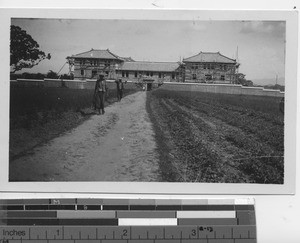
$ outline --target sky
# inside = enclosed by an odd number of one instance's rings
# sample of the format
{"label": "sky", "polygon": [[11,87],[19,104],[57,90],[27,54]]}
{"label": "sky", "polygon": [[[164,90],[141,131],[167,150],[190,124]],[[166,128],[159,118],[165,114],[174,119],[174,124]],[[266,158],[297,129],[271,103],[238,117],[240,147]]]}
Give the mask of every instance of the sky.
{"label": "sky", "polygon": [[[202,21],[158,20],[115,20],[51,19],[12,19],[11,24],[21,27],[38,42],[42,51],[51,54],[51,60],[44,60],[31,69],[22,69],[21,72],[37,72],[46,73],[50,70],[58,72],[66,61],[66,57],[94,49],[107,49],[119,56],[130,57],[137,61],[178,61],[202,52],[219,52],[227,57],[237,59],[241,65],[239,71],[245,74],[247,79],[251,80],[266,79],[270,83],[275,83],[276,74],[282,83],[285,75],[285,21]],[[66,64],[60,73],[68,73],[68,68]]]}

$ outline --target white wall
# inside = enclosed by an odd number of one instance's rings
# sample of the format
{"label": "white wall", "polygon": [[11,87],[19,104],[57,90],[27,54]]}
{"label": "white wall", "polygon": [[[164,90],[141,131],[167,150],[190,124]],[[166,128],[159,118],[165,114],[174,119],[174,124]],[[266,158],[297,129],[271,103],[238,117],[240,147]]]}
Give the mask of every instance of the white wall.
{"label": "white wall", "polygon": [[192,83],[180,83],[168,82],[164,82],[163,86],[162,87],[163,89],[179,91],[195,91],[213,93],[233,94],[242,95],[267,96],[278,97],[284,97],[284,93],[279,90],[275,90],[265,89],[261,87],[247,87],[239,85],[227,84],[214,84]]}

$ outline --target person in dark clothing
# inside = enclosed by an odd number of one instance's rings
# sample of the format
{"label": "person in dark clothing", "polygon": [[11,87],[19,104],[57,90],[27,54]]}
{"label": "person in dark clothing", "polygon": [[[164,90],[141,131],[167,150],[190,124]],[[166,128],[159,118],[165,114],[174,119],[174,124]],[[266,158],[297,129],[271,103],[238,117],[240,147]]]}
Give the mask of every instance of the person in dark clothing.
{"label": "person in dark clothing", "polygon": [[279,105],[279,109],[284,115],[284,103],[285,101],[283,97],[280,101]]}
{"label": "person in dark clothing", "polygon": [[106,82],[104,78],[104,74],[100,74],[97,80],[95,85],[94,96],[94,109],[97,110],[99,115],[101,114],[101,110],[103,115],[105,113],[104,109],[104,105],[105,93],[107,89],[106,86]]}
{"label": "person in dark clothing", "polygon": [[122,79],[119,79],[115,81],[117,86],[117,97],[118,101],[122,101],[121,100],[123,96],[124,85],[122,81]]}

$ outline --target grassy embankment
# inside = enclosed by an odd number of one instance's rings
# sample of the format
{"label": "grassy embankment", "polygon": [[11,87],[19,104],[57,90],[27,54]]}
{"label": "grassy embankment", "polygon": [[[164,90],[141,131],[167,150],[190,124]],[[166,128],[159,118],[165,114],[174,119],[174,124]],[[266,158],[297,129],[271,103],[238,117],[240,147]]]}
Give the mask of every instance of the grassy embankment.
{"label": "grassy embankment", "polygon": [[[9,147],[10,161],[28,152],[33,148],[76,127],[92,115],[92,109],[88,109],[92,107],[93,90],[82,89],[54,88],[30,87],[24,88],[12,86],[10,90],[10,130]],[[108,98],[105,106],[117,101],[115,84],[109,84]],[[124,96],[125,96],[137,91],[137,89],[134,84],[128,83],[125,85]],[[86,108],[89,112],[81,112]]]}

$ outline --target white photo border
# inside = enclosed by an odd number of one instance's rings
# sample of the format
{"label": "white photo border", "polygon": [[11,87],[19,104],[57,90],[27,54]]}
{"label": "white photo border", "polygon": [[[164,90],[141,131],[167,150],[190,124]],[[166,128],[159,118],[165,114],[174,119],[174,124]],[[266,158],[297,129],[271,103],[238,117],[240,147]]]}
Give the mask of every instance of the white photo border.
{"label": "white photo border", "polygon": [[[41,8],[37,9],[0,9],[0,31],[2,35],[0,43],[1,62],[0,71],[1,82],[0,123],[1,128],[0,137],[0,152],[1,156],[0,169],[0,191],[5,192],[9,192],[86,193],[117,194],[144,194],[171,195],[224,194],[294,194],[295,190],[296,166],[296,128],[297,76],[298,30],[298,11],[294,10],[289,11],[285,10],[250,10],[159,10],[93,9],[48,9]],[[286,44],[285,77],[285,137],[284,141],[285,149],[285,165],[284,184],[280,185],[270,184],[193,183],[143,182],[9,182],[8,178],[9,166],[9,92],[10,85],[9,70],[9,62],[10,28],[11,18],[89,19],[156,20],[210,20],[231,21],[235,20],[239,21],[243,20],[278,21],[286,21]]]}

